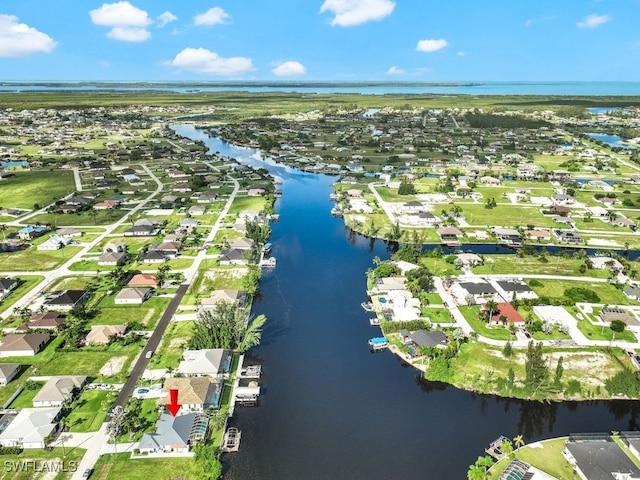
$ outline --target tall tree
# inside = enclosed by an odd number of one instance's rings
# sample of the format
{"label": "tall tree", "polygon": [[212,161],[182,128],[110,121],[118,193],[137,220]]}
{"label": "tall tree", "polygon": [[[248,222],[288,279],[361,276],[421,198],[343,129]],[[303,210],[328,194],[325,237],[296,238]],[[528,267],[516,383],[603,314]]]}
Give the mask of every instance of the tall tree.
{"label": "tall tree", "polygon": [[536,389],[542,385],[547,379],[549,374],[547,365],[542,352],[542,345],[541,341],[536,344],[531,340],[528,345],[525,363],[525,387],[532,389]]}

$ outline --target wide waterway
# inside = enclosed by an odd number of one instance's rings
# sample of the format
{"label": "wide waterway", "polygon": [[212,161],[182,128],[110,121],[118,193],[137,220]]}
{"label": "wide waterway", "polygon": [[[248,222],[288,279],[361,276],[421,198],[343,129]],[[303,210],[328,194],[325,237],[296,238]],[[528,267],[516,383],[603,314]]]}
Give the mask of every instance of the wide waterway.
{"label": "wide waterway", "polygon": [[634,401],[543,403],[512,400],[470,393],[446,385],[423,381],[420,374],[387,351],[371,354],[366,341],[380,333],[368,324],[368,316],[359,305],[365,298],[365,273],[375,255],[384,258],[389,256],[385,244],[352,234],[339,219],[331,217],[328,198],[335,177],[305,173],[270,162],[261,162],[257,151],[233,147],[188,126],[175,127],[180,135],[205,141],[212,151],[267,170],[283,180],[283,196],[277,203],[280,221],[272,225],[273,254],[277,259],[277,268],[264,274],[252,313],[267,315],[262,344],[251,352],[250,361],[263,365],[262,392],[259,407],[239,407],[230,423],[243,431],[240,452],[224,455],[225,479],[242,480],[354,479],[383,480],[394,478],[465,479],[467,468],[497,436],[523,434],[527,442],[577,432],[598,432],[639,429],[640,404]]}

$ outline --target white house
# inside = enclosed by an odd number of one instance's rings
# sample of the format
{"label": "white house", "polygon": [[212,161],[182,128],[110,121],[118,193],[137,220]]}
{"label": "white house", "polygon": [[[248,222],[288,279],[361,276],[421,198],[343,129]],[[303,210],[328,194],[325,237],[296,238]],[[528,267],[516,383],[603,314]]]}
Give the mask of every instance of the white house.
{"label": "white house", "polygon": [[114,299],[114,303],[118,305],[137,304],[141,304],[150,297],[152,292],[150,288],[140,287],[129,287],[127,288],[123,288]]}
{"label": "white house", "polygon": [[61,415],[61,407],[46,407],[44,408],[27,408],[21,409],[17,415],[0,435],[0,445],[4,447],[13,447],[20,446],[26,449],[44,448],[47,446],[45,440],[48,436],[56,432],[58,427],[58,421]]}

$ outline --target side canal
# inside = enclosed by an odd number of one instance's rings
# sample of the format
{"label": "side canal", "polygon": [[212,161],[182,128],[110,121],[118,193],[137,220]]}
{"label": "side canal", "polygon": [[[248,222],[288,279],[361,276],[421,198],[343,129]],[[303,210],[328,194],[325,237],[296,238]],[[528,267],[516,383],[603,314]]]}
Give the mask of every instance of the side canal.
{"label": "side canal", "polygon": [[380,332],[369,326],[368,316],[359,305],[365,298],[365,273],[375,255],[385,259],[389,254],[384,243],[355,235],[329,213],[332,177],[304,173],[269,162],[261,162],[257,151],[233,147],[188,126],[177,126],[175,132],[190,138],[205,141],[212,151],[267,170],[283,180],[283,197],[276,203],[281,222],[273,224],[273,254],[278,260],[277,269],[264,275],[260,285],[260,296],[254,304],[254,313],[268,316],[261,345],[250,352],[249,360],[262,365],[260,407],[238,408],[230,423],[243,431],[240,453],[224,455],[225,478],[234,480],[363,479],[417,478],[464,479],[468,467],[498,435],[524,435],[526,442],[572,433],[638,429],[639,402],[623,401],[545,404],[479,395],[423,380],[419,374],[387,351],[371,354],[366,340]]}

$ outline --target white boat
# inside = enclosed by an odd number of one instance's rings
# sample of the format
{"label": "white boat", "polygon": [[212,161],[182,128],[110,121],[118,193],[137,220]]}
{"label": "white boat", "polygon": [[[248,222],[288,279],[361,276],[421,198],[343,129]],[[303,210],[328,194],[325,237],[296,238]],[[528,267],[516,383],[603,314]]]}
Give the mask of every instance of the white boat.
{"label": "white boat", "polygon": [[343,213],[340,207],[336,205],[331,210],[331,214],[334,216],[338,217],[342,217],[343,215]]}
{"label": "white boat", "polygon": [[371,326],[378,326],[380,325],[380,321],[376,316],[375,318],[371,318],[369,321]]}
{"label": "white boat", "polygon": [[370,302],[363,302],[362,301],[361,306],[365,311],[369,312],[373,312],[374,310],[373,304]]}

